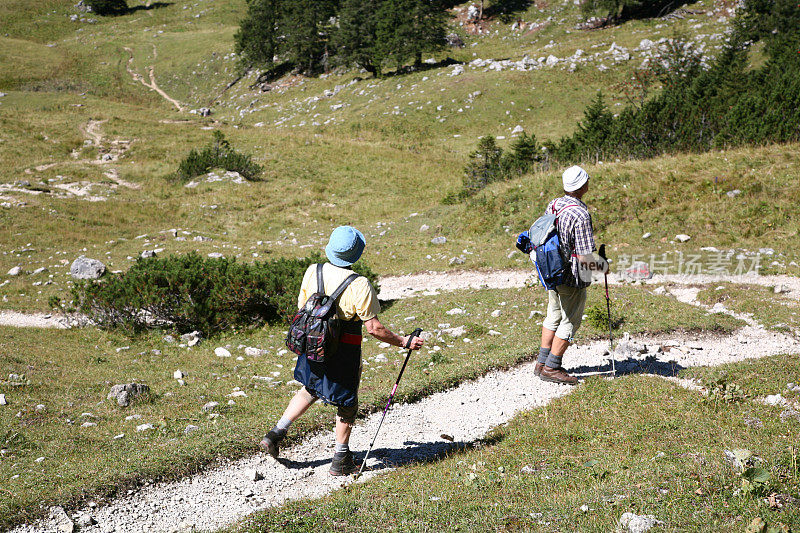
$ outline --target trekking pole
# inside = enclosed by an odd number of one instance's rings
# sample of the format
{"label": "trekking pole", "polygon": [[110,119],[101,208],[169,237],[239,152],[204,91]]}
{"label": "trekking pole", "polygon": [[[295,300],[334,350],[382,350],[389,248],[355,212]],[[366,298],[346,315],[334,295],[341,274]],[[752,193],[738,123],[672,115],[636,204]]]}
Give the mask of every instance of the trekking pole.
{"label": "trekking pole", "polygon": [[[609,353],[611,357],[612,371],[612,377],[616,377],[615,364],[615,358],[613,348],[612,317],[611,319],[611,303],[608,290],[607,272],[604,273],[605,289],[605,295],[607,304],[607,308],[609,327],[609,336],[610,344]],[[601,244],[598,254],[607,262],[607,259],[605,249],[605,244]]]}
{"label": "trekking pole", "polygon": [[367,459],[376,441],[379,432],[393,399],[404,371],[412,353],[411,344],[414,338],[419,336],[422,332],[422,328],[416,328],[409,336],[407,343],[405,347],[408,351],[400,372],[394,385],[387,403],[384,409],[383,414],[376,432],[358,472],[355,477],[356,480],[362,473],[367,461]]}

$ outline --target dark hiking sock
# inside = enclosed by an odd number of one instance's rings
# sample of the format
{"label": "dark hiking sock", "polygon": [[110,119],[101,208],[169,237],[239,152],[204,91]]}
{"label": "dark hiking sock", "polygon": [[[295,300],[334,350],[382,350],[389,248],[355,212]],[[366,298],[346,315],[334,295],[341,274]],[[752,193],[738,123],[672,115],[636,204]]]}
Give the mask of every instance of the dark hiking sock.
{"label": "dark hiking sock", "polygon": [[562,356],[557,356],[552,353],[550,353],[547,358],[545,365],[550,368],[554,369],[561,368],[562,362]]}
{"label": "dark hiking sock", "polygon": [[537,361],[538,363],[545,364],[550,354],[550,349],[542,347],[540,347],[540,349]]}

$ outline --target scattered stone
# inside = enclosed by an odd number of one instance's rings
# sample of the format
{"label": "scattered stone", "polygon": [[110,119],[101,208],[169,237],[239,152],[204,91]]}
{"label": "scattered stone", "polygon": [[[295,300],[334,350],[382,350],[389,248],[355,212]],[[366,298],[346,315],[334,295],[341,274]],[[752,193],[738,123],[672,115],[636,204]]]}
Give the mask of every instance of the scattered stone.
{"label": "scattered stone", "polygon": [[0,406],[3,406],[8,405],[8,402],[6,398],[5,394],[0,394]]}
{"label": "scattered stone", "polygon": [[465,263],[466,259],[464,255],[460,255],[460,256],[453,257],[449,260],[449,264],[450,266],[457,265],[461,265]]}
{"label": "scattered stone", "polygon": [[167,335],[163,337],[163,339],[164,341],[171,344],[176,342],[175,338],[171,335]]}
{"label": "scattered stone", "polygon": [[441,330],[442,334],[447,334],[453,337],[459,337],[465,334],[466,330],[464,326],[457,326],[459,327],[446,328]]}
{"label": "scattered stone", "polygon": [[651,529],[656,526],[663,525],[663,522],[657,520],[655,516],[651,515],[638,515],[628,512],[622,515],[619,522],[619,526],[623,531],[631,533],[643,533]]}
{"label": "scattered stone", "polygon": [[247,394],[244,392],[246,391],[237,390],[239,391],[235,391],[228,395],[230,397],[247,397]]}
{"label": "scattered stone", "polygon": [[532,320],[533,319],[537,316],[542,316],[544,315],[541,311],[535,310],[531,310],[528,317],[528,320]]}
{"label": "scattered stone", "polygon": [[214,351],[215,355],[219,357],[231,357],[231,355],[230,351],[223,347],[216,347]]}
{"label": "scattered stone", "polygon": [[195,331],[181,335],[181,341],[185,343],[189,346],[194,346],[198,344],[202,338],[202,333],[198,331]]}
{"label": "scattered stone", "polygon": [[183,379],[185,376],[185,374],[179,369],[174,371],[173,376],[174,379]]}
{"label": "scattered stone", "polygon": [[740,194],[741,194],[742,191],[738,189],[733,189],[735,190],[728,191],[726,192],[726,196],[730,198],[734,198]]}
{"label": "scattered stone", "polygon": [[141,432],[155,429],[153,425],[148,423],[147,423],[136,426],[136,430],[137,432]]}
{"label": "scattered stone", "polygon": [[80,513],[76,519],[75,523],[81,528],[86,528],[96,524],[96,520],[90,515],[86,513]]}
{"label": "scattered stone", "polygon": [[492,317],[496,318],[501,316],[502,312],[502,311],[498,309],[493,311],[492,310],[491,315]]}
{"label": "scattered stone", "polygon": [[16,266],[12,268],[7,272],[7,275],[12,276],[17,276],[21,274],[22,270],[20,266]]}
{"label": "scattered stone", "polygon": [[98,260],[88,258],[83,255],[74,260],[70,268],[70,273],[73,278],[78,279],[99,279],[104,274],[106,267],[103,263]]}
{"label": "scattered stone", "polygon": [[143,259],[156,257],[156,252],[152,250],[144,250],[139,256]]}
{"label": "scattered stone", "polygon": [[135,383],[129,383],[127,384],[118,384],[113,386],[107,396],[107,400],[115,400],[120,407],[126,407],[138,398],[149,393],[150,387],[147,385]]}
{"label": "scattered stone", "polygon": [[221,253],[217,252],[212,252],[206,255],[210,258],[222,258],[225,256]]}
{"label": "scattered stone", "polygon": [[383,354],[379,354],[375,356],[374,361],[377,363],[383,363],[388,362],[388,358]]}
{"label": "scattered stone", "polygon": [[202,410],[205,412],[210,412],[216,409],[219,405],[219,403],[215,401],[211,401],[202,406]]}
{"label": "scattered stone", "polygon": [[445,313],[448,315],[455,315],[464,314],[467,312],[463,309],[459,308],[452,308]]}
{"label": "scattered stone", "polygon": [[524,133],[524,130],[522,126],[518,125],[512,130],[511,134],[514,135],[518,135]]}
{"label": "scattered stone", "polygon": [[688,235],[684,234],[679,234],[675,236],[675,239],[681,243],[689,241],[692,238]]}
{"label": "scattered stone", "polygon": [[788,292],[784,286],[780,284],[779,284],[774,287],[773,292],[776,294],[781,294],[787,292]]}
{"label": "scattered stone", "polygon": [[446,38],[447,45],[454,48],[462,48],[465,46],[463,40],[457,33],[453,32],[447,35]]}
{"label": "scattered stone", "polygon": [[651,233],[649,232],[647,232],[643,234],[641,238],[642,240],[649,239],[647,238],[651,237]]}
{"label": "scattered stone", "polygon": [[246,472],[246,476],[249,481],[251,481],[256,482],[264,479],[264,475],[256,469],[251,469]]}
{"label": "scattered stone", "polygon": [[491,329],[488,331],[488,335],[495,336],[501,336],[502,334],[501,332]]}
{"label": "scattered stone", "polygon": [[446,237],[442,236],[438,236],[433,238],[430,242],[435,245],[438,245],[445,244],[447,241]]}
{"label": "scattered stone", "polygon": [[72,533],[75,529],[75,525],[62,507],[57,506],[50,509],[50,520],[55,524],[55,530],[59,533]]}
{"label": "scattered stone", "polygon": [[265,350],[253,347],[246,347],[245,350],[245,354],[249,356],[257,357],[259,356],[263,356],[267,354],[267,351]]}
{"label": "scattered stone", "polygon": [[649,268],[648,264],[642,261],[636,261],[624,271],[624,277],[630,280],[644,280],[651,279],[653,275]]}
{"label": "scattered stone", "polygon": [[93,422],[92,422],[87,421],[83,423],[82,422],[81,427],[87,428],[85,427],[92,427],[97,426],[97,424]]}
{"label": "scattered stone", "polygon": [[199,430],[199,427],[195,425],[189,424],[188,424],[184,430],[184,434],[190,434],[194,432],[195,431]]}
{"label": "scattered stone", "polygon": [[751,417],[745,417],[744,420],[744,424],[748,426],[748,427],[757,428],[755,429],[763,428],[763,423],[759,418],[755,417],[749,418]]}
{"label": "scattered stone", "polygon": [[769,395],[764,398],[763,403],[767,405],[773,406],[780,405],[785,401],[781,394],[776,394],[774,395]]}
{"label": "scattered stone", "polygon": [[426,232],[429,228],[430,227],[426,224],[422,224],[419,230],[421,232]]}

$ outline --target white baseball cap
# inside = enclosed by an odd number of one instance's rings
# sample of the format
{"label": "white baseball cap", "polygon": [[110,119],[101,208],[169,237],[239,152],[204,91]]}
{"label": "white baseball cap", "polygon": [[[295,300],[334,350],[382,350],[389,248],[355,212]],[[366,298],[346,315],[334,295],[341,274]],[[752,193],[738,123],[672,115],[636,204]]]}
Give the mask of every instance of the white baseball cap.
{"label": "white baseball cap", "polygon": [[587,172],[579,166],[573,166],[564,171],[562,178],[564,191],[569,192],[573,192],[581,188],[589,180],[589,176]]}

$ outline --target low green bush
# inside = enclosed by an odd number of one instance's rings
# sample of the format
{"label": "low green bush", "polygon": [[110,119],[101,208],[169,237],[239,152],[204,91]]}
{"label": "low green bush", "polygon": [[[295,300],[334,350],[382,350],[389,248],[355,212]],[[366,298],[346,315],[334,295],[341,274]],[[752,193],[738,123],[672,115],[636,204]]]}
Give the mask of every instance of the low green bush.
{"label": "low green bush", "polygon": [[[167,328],[182,332],[198,330],[209,336],[221,331],[289,320],[297,310],[296,301],[303,275],[309,265],[323,260],[319,255],[298,259],[280,259],[266,262],[242,263],[226,258],[206,258],[194,253],[158,258],[139,259],[127,272],[107,276],[102,280],[85,281],[75,285],[73,293],[77,308],[100,326],[134,332],[152,328]],[[375,283],[376,275],[365,265],[356,265],[355,270]]]}
{"label": "low green bush", "polygon": [[189,153],[180,163],[176,176],[177,180],[183,182],[206,173],[215,168],[238,172],[244,178],[251,181],[258,181],[264,169],[252,160],[252,156],[240,153],[233,149],[230,144],[219,130],[214,130],[212,142],[201,150],[192,149]]}

